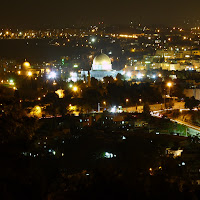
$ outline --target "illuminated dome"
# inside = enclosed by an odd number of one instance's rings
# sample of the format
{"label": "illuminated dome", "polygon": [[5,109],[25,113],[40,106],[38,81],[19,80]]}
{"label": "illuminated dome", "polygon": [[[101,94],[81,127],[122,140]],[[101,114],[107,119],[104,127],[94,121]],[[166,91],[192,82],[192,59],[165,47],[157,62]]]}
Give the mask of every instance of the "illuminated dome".
{"label": "illuminated dome", "polygon": [[30,69],[31,67],[30,63],[26,61],[23,63],[23,68],[26,69]]}
{"label": "illuminated dome", "polygon": [[96,56],[93,61],[92,70],[104,70],[108,71],[112,70],[112,66],[110,58],[105,54],[101,54],[97,56]]}

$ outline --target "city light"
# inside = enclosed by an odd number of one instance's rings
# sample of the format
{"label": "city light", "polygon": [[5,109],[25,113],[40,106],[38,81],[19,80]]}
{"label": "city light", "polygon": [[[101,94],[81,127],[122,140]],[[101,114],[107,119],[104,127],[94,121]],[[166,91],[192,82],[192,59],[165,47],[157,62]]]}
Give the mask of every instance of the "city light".
{"label": "city light", "polygon": [[64,90],[60,89],[54,92],[60,97],[58,98],[64,98],[65,94],[64,95]]}
{"label": "city light", "polygon": [[172,87],[172,83],[170,82],[168,82],[167,85],[168,87]]}
{"label": "city light", "polygon": [[120,34],[119,37],[126,38],[133,38],[137,39],[139,37],[136,35],[128,35]]}
{"label": "city light", "polygon": [[46,73],[50,74],[48,73],[50,73],[50,69],[48,67],[46,70]]}
{"label": "city light", "polygon": [[37,105],[38,106],[36,106],[31,110],[30,115],[31,116],[40,118],[41,116],[42,118],[42,111],[41,107]]}
{"label": "city light", "polygon": [[74,86],[73,89],[74,92],[77,92],[78,91],[78,87],[76,86]]}
{"label": "city light", "polygon": [[9,81],[9,85],[14,85],[14,81],[12,79]]}
{"label": "city light", "polygon": [[113,106],[110,111],[110,112],[115,113],[116,113],[117,109],[116,106]]}
{"label": "city light", "polygon": [[96,40],[97,39],[93,38],[90,40],[94,43]]}
{"label": "city light", "polygon": [[32,76],[32,72],[30,71],[29,70],[27,74],[29,77]]}
{"label": "city light", "polygon": [[128,78],[131,78],[132,74],[131,72],[127,72],[126,75]]}
{"label": "city light", "polygon": [[169,98],[170,96],[170,88],[172,87],[172,83],[170,82],[168,82],[167,85],[169,88]]}
{"label": "city light", "polygon": [[52,71],[53,72],[50,72],[48,77],[49,79],[53,79],[56,78],[56,72]]}
{"label": "city light", "polygon": [[140,73],[137,74],[137,79],[142,79],[144,75]]}
{"label": "city light", "polygon": [[70,79],[68,79],[74,82],[77,82],[78,78],[78,76],[77,72],[70,72]]}
{"label": "city light", "polygon": [[116,157],[116,155],[112,153],[106,152],[104,154],[105,159],[106,158],[111,158]]}

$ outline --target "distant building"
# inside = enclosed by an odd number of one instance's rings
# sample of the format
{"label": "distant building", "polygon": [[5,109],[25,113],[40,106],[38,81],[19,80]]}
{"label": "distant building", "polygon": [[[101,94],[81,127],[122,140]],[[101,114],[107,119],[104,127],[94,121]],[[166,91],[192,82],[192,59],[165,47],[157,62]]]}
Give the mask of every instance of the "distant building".
{"label": "distant building", "polygon": [[75,79],[75,74],[73,74],[73,78],[72,76],[69,80],[74,80],[72,81],[82,80],[86,79],[89,75],[91,79],[92,77],[98,80],[103,80],[103,78],[107,76],[112,76],[110,77],[116,78],[117,74],[122,74],[124,73],[123,70],[117,71],[112,69],[112,64],[110,58],[105,54],[101,53],[101,54],[95,57],[93,61],[92,67],[90,71],[81,71],[81,73],[79,77],[76,73],[76,80]]}
{"label": "distant building", "polygon": [[184,92],[183,92],[186,97],[190,97],[190,98],[194,96],[194,97],[196,100],[200,100],[200,89],[196,88],[192,88],[194,89],[184,89]]}

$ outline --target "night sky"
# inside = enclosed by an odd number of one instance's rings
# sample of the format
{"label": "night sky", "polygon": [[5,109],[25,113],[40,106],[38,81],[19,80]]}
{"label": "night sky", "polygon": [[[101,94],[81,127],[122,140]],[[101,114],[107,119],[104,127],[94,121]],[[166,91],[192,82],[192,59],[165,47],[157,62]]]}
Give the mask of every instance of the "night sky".
{"label": "night sky", "polygon": [[0,26],[6,26],[11,27],[16,26],[36,26],[41,27],[46,25],[59,26],[65,26],[74,24],[77,25],[85,24],[87,25],[102,20],[107,24],[128,24],[132,20],[133,20],[147,24],[158,24],[173,25],[182,23],[185,18],[197,19],[200,18],[200,14],[199,10],[200,4],[200,0],[167,0],[169,1],[155,0],[151,1],[147,0],[141,0],[137,1],[133,0],[109,1],[103,0],[99,1],[83,0],[54,0],[21,0],[19,1],[13,0],[1,2],[0,13]]}

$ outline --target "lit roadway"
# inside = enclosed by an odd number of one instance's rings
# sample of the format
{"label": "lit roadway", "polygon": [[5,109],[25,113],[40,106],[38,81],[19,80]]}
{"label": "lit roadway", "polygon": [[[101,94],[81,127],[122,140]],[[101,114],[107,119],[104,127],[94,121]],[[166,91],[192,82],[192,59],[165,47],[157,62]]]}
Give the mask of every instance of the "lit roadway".
{"label": "lit roadway", "polygon": [[[191,134],[193,135],[197,135],[198,133],[197,132],[199,132],[200,134],[200,127],[184,121],[176,119],[177,120],[170,118],[169,117],[170,121],[171,121],[175,123],[177,123],[185,126],[191,130],[191,129],[194,131],[191,131],[196,133]],[[163,112],[163,110],[161,111],[154,111],[154,114],[152,111],[151,115],[152,113],[152,116],[156,117],[160,117],[160,112]]]}
{"label": "lit roadway", "polygon": [[195,125],[190,124],[190,123],[179,120],[169,119],[173,122],[177,122],[179,124],[187,126],[187,127],[195,130],[200,132],[200,127]]}

